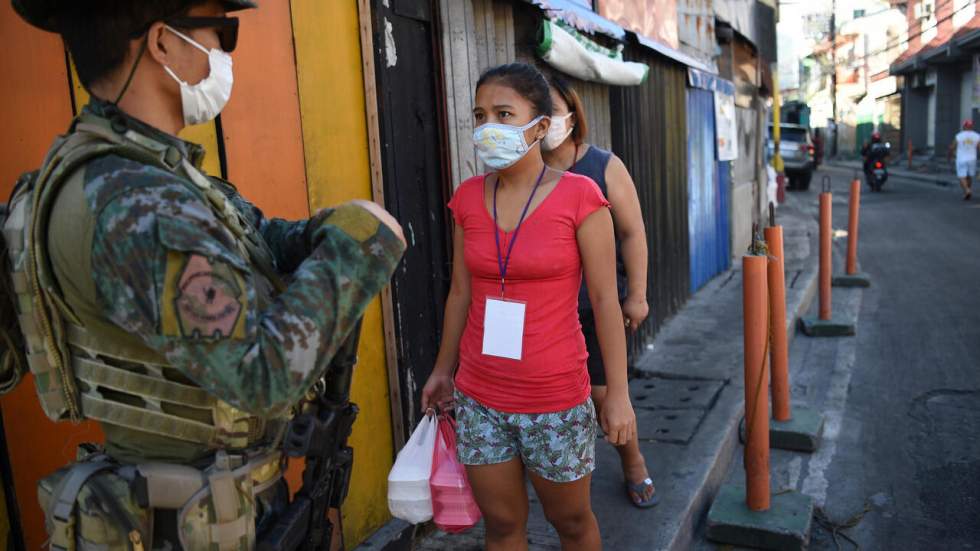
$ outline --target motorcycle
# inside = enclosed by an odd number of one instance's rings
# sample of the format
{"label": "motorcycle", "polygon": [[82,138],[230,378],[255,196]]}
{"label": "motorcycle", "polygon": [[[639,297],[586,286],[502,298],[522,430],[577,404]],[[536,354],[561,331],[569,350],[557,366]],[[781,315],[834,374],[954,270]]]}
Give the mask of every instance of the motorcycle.
{"label": "motorcycle", "polygon": [[888,170],[885,162],[890,150],[889,144],[881,144],[877,143],[872,145],[868,154],[868,159],[866,165],[866,179],[869,186],[873,192],[880,192],[888,177]]}

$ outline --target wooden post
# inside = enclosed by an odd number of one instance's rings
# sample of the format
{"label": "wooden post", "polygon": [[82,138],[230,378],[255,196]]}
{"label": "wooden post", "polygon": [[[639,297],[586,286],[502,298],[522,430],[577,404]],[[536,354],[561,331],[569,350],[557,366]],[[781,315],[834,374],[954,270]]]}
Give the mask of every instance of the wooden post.
{"label": "wooden post", "polygon": [[769,252],[768,271],[769,310],[771,319],[771,354],[770,359],[773,418],[778,421],[790,421],[791,415],[788,367],[788,345],[786,315],[785,264],[783,242],[783,229],[780,225],[765,228],[765,236]]}
{"label": "wooden post", "polygon": [[746,474],[746,506],[753,511],[766,511],[770,505],[769,460],[769,433],[768,366],[767,359],[769,318],[767,294],[767,257],[762,255],[745,255],[743,259],[743,296],[745,403],[745,440],[744,463]]}
{"label": "wooden post", "polygon": [[[384,186],[382,169],[383,163],[381,152],[378,101],[374,60],[373,30],[370,0],[358,0],[358,14],[367,125],[369,156],[371,171],[372,197],[373,201],[385,206]],[[384,288],[381,294],[381,299],[386,365],[388,380],[394,450],[399,450],[404,446],[407,432],[403,413],[402,394],[398,369],[398,352],[395,331],[393,299],[390,285]]]}

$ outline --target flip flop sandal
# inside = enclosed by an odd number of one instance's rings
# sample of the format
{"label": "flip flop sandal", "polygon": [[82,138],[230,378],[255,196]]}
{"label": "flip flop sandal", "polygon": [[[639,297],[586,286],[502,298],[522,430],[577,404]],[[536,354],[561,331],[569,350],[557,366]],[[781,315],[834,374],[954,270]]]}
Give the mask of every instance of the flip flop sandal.
{"label": "flip flop sandal", "polygon": [[647,494],[647,489],[653,487],[653,482],[649,477],[640,483],[632,483],[628,481],[625,484],[627,493],[632,503],[639,508],[649,508],[657,505],[660,501],[659,495],[655,490],[653,495],[648,499],[644,501],[643,496]]}

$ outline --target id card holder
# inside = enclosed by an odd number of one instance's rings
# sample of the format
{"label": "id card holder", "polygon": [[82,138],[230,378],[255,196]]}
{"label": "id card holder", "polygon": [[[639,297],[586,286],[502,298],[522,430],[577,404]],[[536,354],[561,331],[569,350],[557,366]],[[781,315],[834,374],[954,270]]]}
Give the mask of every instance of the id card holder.
{"label": "id card holder", "polygon": [[524,302],[509,300],[498,297],[487,297],[485,311],[482,354],[486,355],[517,360],[522,360],[522,354],[526,306]]}

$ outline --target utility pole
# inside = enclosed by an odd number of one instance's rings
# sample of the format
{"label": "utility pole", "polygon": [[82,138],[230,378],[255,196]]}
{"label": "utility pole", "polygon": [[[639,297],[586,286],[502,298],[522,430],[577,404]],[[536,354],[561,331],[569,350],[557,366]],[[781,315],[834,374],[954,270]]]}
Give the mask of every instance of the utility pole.
{"label": "utility pole", "polygon": [[832,64],[831,71],[831,91],[832,109],[833,131],[832,155],[836,157],[838,150],[837,95],[837,67],[836,44],[836,0],[832,0],[832,9],[830,19],[830,29],[831,55]]}

